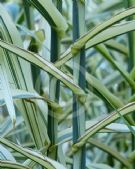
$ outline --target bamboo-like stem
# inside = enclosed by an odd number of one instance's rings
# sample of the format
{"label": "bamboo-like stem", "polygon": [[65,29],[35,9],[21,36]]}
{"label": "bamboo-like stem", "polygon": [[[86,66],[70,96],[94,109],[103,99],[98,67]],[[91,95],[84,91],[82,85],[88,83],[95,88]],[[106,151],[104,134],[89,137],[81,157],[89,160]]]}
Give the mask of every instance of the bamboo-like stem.
{"label": "bamboo-like stem", "polygon": [[[48,117],[48,134],[50,139],[51,145],[52,146],[56,144],[57,144],[57,137],[58,130],[57,132],[58,126],[58,120],[55,114],[54,110],[52,110],[49,106]],[[51,28],[51,57],[50,59],[52,63],[56,62],[58,59],[60,47],[60,39],[58,35],[58,34],[54,28]],[[50,79],[50,85],[49,94],[51,99],[57,101],[57,102],[59,101],[60,87],[60,83],[56,78],[52,77]],[[48,156],[55,160],[57,160],[57,147],[51,152],[48,151]],[[61,0],[57,0],[56,2],[55,0],[55,4],[57,8],[61,13],[62,9],[62,2]]]}
{"label": "bamboo-like stem", "polygon": [[[33,11],[31,7],[29,2],[27,1],[29,0],[25,0],[24,2],[23,0],[25,15],[26,20],[26,24],[28,28],[28,29],[32,30],[34,27]],[[41,82],[36,80],[38,79],[40,74],[40,70],[36,67],[32,65],[31,64],[32,75],[33,83],[35,90],[39,93],[41,93]],[[29,50],[33,52],[38,53],[38,46],[36,45],[36,41],[33,37],[31,40],[31,42],[29,48]]]}
{"label": "bamboo-like stem", "polygon": [[[76,143],[78,139],[85,131],[85,110],[82,104],[81,104],[76,96],[77,95],[73,95],[73,143]],[[85,22],[85,3],[81,3],[83,2],[77,0],[73,0],[73,41],[74,41],[80,37],[84,32]],[[83,47],[78,54],[77,53],[73,60],[73,74],[74,80],[79,86],[85,90],[85,51]],[[85,167],[85,158],[86,154],[85,150],[85,146],[83,146],[79,151],[74,154],[73,159],[74,157],[73,164],[73,169],[84,169]]]}
{"label": "bamboo-like stem", "polygon": [[[128,33],[129,39],[129,57],[130,55],[129,59],[130,57],[129,62],[129,71],[131,71],[135,65],[135,31],[130,32]],[[135,6],[135,1],[133,0],[127,0],[127,3],[128,7],[132,7]],[[135,16],[133,15],[129,17],[129,20],[134,20],[135,18]]]}
{"label": "bamboo-like stem", "polygon": [[[129,47],[129,61],[128,68],[130,72],[134,67],[135,65],[135,31],[130,32],[128,33]],[[127,0],[127,3],[128,7],[133,7],[135,5],[135,1],[133,0]],[[132,150],[135,150],[135,137],[133,134],[132,137]],[[129,20],[134,20],[135,18],[134,14],[133,16],[131,16],[130,15]],[[134,92],[132,89],[131,94],[134,94]],[[133,118],[135,121],[135,117],[133,114]],[[135,163],[133,165],[135,168]]]}
{"label": "bamboo-like stem", "polygon": [[31,29],[34,27],[33,17],[32,14],[32,10],[28,1],[26,0],[24,2],[23,0],[25,14],[26,22],[28,28]]}

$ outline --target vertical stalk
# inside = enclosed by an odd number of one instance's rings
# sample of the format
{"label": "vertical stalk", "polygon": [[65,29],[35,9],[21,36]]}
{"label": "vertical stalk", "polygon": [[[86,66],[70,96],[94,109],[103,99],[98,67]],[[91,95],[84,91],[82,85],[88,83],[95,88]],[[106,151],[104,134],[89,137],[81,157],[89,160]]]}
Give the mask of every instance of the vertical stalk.
{"label": "vertical stalk", "polygon": [[[130,32],[128,33],[129,47],[129,62],[128,67],[129,71],[131,71],[135,65],[135,31]],[[135,6],[135,1],[133,0],[127,0],[127,5],[128,7],[132,7]],[[132,137],[132,150],[135,150],[135,138],[133,134]],[[129,20],[134,20],[135,18],[134,14],[133,16],[131,16],[130,15]],[[132,92],[131,90],[131,94],[134,94],[133,90]],[[133,114],[133,118],[135,121],[135,117]],[[135,167],[135,163],[133,165],[134,167],[133,168]]]}
{"label": "vertical stalk", "polygon": [[[85,131],[85,110],[83,106],[76,95],[73,95],[73,143],[76,143],[78,139]],[[79,0],[73,0],[73,41],[75,41],[77,39],[84,33],[85,29],[85,3]],[[81,88],[85,90],[85,48],[83,48],[83,50],[82,48],[78,54],[77,53],[73,60],[73,74],[74,80]],[[85,150],[85,146],[73,155],[73,169],[84,169],[85,167],[85,158],[86,154]]]}
{"label": "vertical stalk", "polygon": [[28,1],[29,0],[25,0],[24,2],[23,0],[25,14],[26,22],[28,28],[31,29],[34,27],[34,23],[31,9],[30,5]]}
{"label": "vertical stalk", "polygon": [[[130,32],[128,33],[129,39],[129,57],[130,55],[129,64],[129,70],[130,72],[135,65],[135,31]],[[132,7],[135,6],[135,1],[133,0],[129,0],[127,1],[128,3],[128,7]],[[135,18],[134,14],[133,16],[131,16],[130,15],[129,20],[134,20]]]}
{"label": "vertical stalk", "polygon": [[[29,0],[25,0],[24,2],[23,0],[25,14],[26,22],[28,29],[32,30],[34,27],[34,21],[33,12],[29,2],[27,1]],[[33,65],[31,65],[32,74],[33,84],[36,91],[41,94],[41,81],[36,80],[39,78],[40,73],[40,69],[36,67]],[[29,47],[29,50],[33,52],[38,53],[38,46],[36,45],[36,41],[33,37],[32,39]]]}
{"label": "vertical stalk", "polygon": [[[57,142],[58,124],[58,120],[56,116],[55,115],[55,111],[53,110],[49,107],[48,114],[48,134],[50,139],[51,145],[49,146],[52,146],[56,144]],[[58,34],[54,28],[51,28],[51,57],[50,59],[53,63],[58,60],[59,56],[60,44],[60,39],[58,35]],[[59,101],[60,87],[60,83],[56,78],[52,77],[50,77],[50,87],[49,91],[50,99],[51,99],[58,102]],[[55,160],[57,160],[57,148],[58,147],[54,148],[52,152],[49,152],[48,150],[48,156]],[[61,13],[62,9],[62,0],[56,0],[55,3],[55,4],[57,8]]]}

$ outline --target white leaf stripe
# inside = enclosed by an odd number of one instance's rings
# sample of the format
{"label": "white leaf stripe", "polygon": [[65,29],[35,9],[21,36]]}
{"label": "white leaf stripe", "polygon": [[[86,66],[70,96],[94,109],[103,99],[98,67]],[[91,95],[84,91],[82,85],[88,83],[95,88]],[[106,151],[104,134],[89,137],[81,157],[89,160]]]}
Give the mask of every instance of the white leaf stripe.
{"label": "white leaf stripe", "polygon": [[31,169],[28,167],[23,165],[16,162],[8,161],[6,161],[0,160],[0,167],[4,168],[8,169],[6,168],[11,169]]}
{"label": "white leaf stripe", "polygon": [[68,26],[65,19],[64,18],[54,5],[52,2],[53,1],[45,0],[29,0],[43,16],[43,17],[47,19],[47,20],[53,28],[54,28],[59,32],[62,34],[67,30]]}
{"label": "white leaf stripe", "polygon": [[54,66],[54,65],[46,60],[45,60],[36,54],[29,51],[23,49],[19,47],[17,47],[14,45],[8,43],[1,40],[0,41],[0,46],[5,49],[10,51],[11,52],[24,59],[32,63],[49,73],[54,76],[61,81],[72,90],[75,94],[80,95],[84,95],[84,93],[82,89],[74,83],[72,79],[65,74]]}
{"label": "white leaf stripe", "polygon": [[109,27],[120,21],[129,16],[134,14],[135,12],[135,7],[133,8],[131,8],[124,11],[114,16],[110,19],[93,28],[92,30],[88,32],[77,40],[76,42],[72,44],[72,46],[65,51],[61,56],[59,60],[55,63],[55,66],[58,67],[62,66],[63,64],[73,57],[72,53],[77,52],[90,40],[96,36],[101,32],[102,32]]}
{"label": "white leaf stripe", "polygon": [[22,154],[27,157],[41,165],[47,168],[48,169],[66,169],[66,168],[57,162],[48,158],[49,157],[45,157],[40,154],[38,154],[38,153],[24,148],[20,146],[8,141],[8,140],[5,139],[0,137],[0,143],[5,145],[6,146],[7,146]]}
{"label": "white leaf stripe", "polygon": [[120,112],[121,116],[123,116],[129,113],[134,111],[135,109],[135,102],[131,102],[133,103],[130,103],[123,107],[117,110],[116,112],[112,113],[105,118],[104,118],[100,121],[89,128],[87,132],[81,137],[79,138],[77,143],[73,145],[73,151],[77,151],[77,149],[83,146],[87,141],[90,137],[103,128],[109,124],[116,120],[120,117],[119,114]]}

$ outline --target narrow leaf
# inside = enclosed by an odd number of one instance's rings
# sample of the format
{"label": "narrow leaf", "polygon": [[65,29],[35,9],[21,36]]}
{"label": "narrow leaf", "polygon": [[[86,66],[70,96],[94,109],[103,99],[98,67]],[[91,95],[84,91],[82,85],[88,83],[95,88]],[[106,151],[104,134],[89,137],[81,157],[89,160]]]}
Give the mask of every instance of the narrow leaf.
{"label": "narrow leaf", "polygon": [[48,169],[64,169],[66,168],[57,162],[48,158],[49,157],[45,157],[38,153],[24,148],[20,146],[8,141],[8,140],[5,139],[0,137],[0,143],[6,145],[4,146],[9,146],[7,147],[11,148],[27,157],[28,158],[36,162],[44,167]]}
{"label": "narrow leaf", "polygon": [[16,47],[16,46],[5,42],[1,40],[0,41],[0,46],[5,49],[6,49],[20,57],[34,64],[44,70],[51,74],[61,81],[66,85],[75,93],[78,95],[84,95],[83,89],[82,91],[81,88],[74,83],[72,79],[65,74],[54,66],[54,65],[36,54],[29,51],[23,49],[19,47]]}
{"label": "narrow leaf", "polygon": [[135,109],[135,102],[133,102],[128,104],[122,108],[118,109],[117,112],[115,112],[109,115],[105,118],[104,118],[96,124],[91,127],[90,128],[78,141],[78,143],[74,144],[73,147],[73,151],[77,151],[77,149],[84,145],[90,137],[96,133],[96,132],[100,130],[107,125],[111,123],[121,117],[119,115],[120,112],[121,116],[123,116],[129,114],[129,113],[134,111]]}
{"label": "narrow leaf", "polygon": [[38,11],[42,14],[44,18],[46,18],[50,25],[54,28],[59,32],[63,34],[66,30],[68,26],[67,25],[66,21],[62,15],[60,13],[52,2],[53,1],[45,0],[27,0],[29,1],[33,4]]}
{"label": "narrow leaf", "polygon": [[0,160],[0,167],[8,169],[30,169],[30,168],[16,162],[10,161],[6,161]]}

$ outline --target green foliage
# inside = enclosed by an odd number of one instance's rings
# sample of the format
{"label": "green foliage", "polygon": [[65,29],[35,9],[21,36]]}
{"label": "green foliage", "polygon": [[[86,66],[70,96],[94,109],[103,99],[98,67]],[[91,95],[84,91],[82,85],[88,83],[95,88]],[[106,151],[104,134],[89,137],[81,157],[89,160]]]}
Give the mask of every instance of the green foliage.
{"label": "green foliage", "polygon": [[135,72],[134,59],[135,54],[134,39],[135,24],[134,17],[135,13],[134,0],[123,1],[119,0],[90,0],[51,0],[27,0],[23,1],[19,0],[0,1],[0,169],[6,168],[27,169],[39,169],[43,168],[50,169],[119,169],[133,169],[135,157],[134,143],[135,131],[135,120],[134,116],[135,108]]}

